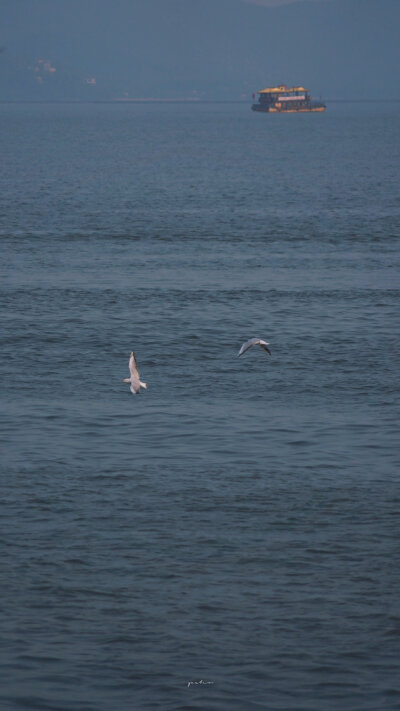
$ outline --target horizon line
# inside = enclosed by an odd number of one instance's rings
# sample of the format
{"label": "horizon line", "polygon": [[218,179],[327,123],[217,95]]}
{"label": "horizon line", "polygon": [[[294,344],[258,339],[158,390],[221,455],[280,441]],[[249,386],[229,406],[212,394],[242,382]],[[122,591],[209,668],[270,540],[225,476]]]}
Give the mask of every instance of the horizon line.
{"label": "horizon line", "polygon": [[[248,104],[252,103],[252,99],[238,99],[234,100],[214,99],[199,99],[190,97],[186,98],[151,98],[111,99],[8,99],[0,99],[0,104],[99,104],[160,103],[210,104]],[[355,98],[350,99],[344,98],[324,98],[323,100],[330,103],[400,103],[400,98],[371,99]]]}

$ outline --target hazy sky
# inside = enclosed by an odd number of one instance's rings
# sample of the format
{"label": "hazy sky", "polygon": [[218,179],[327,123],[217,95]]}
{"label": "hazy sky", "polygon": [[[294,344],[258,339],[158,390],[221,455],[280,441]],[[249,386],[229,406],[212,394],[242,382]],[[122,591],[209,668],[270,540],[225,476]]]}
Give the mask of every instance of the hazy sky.
{"label": "hazy sky", "polygon": [[145,98],[250,99],[253,92],[267,85],[282,83],[307,85],[314,96],[327,98],[400,98],[400,44],[398,40],[400,21],[400,0],[0,0],[0,72],[0,100],[17,100]]}
{"label": "hazy sky", "polygon": [[[263,5],[268,7],[272,7],[297,2],[301,2],[305,0],[242,0],[245,2],[252,4],[256,4]],[[313,0],[316,2],[325,2],[328,0]]]}

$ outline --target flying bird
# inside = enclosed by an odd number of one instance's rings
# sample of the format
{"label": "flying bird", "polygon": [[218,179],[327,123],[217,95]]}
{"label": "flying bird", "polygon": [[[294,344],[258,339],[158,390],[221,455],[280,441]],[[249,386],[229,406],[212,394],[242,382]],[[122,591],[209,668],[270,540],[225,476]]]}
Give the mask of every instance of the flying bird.
{"label": "flying bird", "polygon": [[257,338],[252,338],[243,344],[239,351],[238,356],[240,356],[251,347],[255,345],[260,345],[267,353],[271,355],[271,352],[268,347],[269,343],[261,339]]}
{"label": "flying bird", "polygon": [[140,381],[140,374],[138,369],[136,360],[134,352],[132,350],[129,361],[130,378],[124,379],[122,382],[131,383],[130,389],[132,394],[136,394],[140,393],[141,387],[147,389],[147,384]]}

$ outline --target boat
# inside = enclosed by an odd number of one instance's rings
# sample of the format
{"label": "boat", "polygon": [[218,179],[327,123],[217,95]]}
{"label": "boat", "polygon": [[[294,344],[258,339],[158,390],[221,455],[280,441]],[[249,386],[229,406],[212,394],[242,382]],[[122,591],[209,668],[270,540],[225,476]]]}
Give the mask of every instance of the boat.
{"label": "boat", "polygon": [[[253,104],[251,108],[254,111],[272,113],[288,113],[311,112],[324,112],[327,106],[321,101],[313,101],[309,94],[309,90],[301,86],[293,87],[288,87],[284,85],[273,87],[267,87],[257,92],[259,96],[258,102]],[[253,100],[256,95],[253,94]]]}

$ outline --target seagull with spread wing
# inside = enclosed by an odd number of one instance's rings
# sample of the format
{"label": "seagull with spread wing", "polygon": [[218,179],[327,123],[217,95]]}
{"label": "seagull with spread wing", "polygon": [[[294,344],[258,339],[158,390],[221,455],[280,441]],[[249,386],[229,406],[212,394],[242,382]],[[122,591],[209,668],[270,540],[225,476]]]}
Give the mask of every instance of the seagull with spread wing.
{"label": "seagull with spread wing", "polygon": [[260,347],[264,349],[267,353],[271,355],[271,352],[268,347],[269,343],[259,338],[252,338],[243,344],[239,351],[238,356],[240,356],[251,347],[255,345],[260,345]]}
{"label": "seagull with spread wing", "polygon": [[129,361],[130,378],[124,379],[122,382],[131,383],[130,389],[132,394],[136,394],[140,393],[141,387],[147,389],[147,384],[140,381],[140,375],[137,364],[134,352],[132,350]]}

